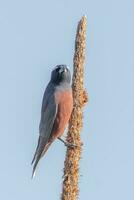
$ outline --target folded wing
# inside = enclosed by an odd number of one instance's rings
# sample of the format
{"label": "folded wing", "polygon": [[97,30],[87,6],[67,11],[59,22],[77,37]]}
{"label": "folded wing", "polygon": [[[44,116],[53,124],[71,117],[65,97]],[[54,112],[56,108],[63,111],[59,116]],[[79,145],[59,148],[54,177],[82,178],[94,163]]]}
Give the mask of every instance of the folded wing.
{"label": "folded wing", "polygon": [[32,161],[32,165],[34,162],[32,178],[34,176],[37,165],[39,161],[42,156],[46,151],[50,145],[50,143],[49,139],[51,135],[52,130],[54,123],[57,111],[57,106],[58,106],[55,101],[54,91],[54,87],[53,89],[52,85],[48,85],[44,94],[42,105],[41,114],[41,119],[39,129],[39,136],[38,143],[33,160]]}

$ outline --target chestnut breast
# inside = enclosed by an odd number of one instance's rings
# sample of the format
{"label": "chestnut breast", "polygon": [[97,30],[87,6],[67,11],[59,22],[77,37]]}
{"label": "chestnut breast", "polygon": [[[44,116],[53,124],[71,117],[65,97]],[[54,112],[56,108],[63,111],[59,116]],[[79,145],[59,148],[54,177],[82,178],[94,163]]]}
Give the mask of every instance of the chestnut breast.
{"label": "chestnut breast", "polygon": [[70,118],[73,107],[73,101],[72,94],[72,90],[67,90],[63,91],[57,91],[55,94],[55,98],[56,102],[58,105],[56,117],[54,123],[54,124],[52,131],[52,135],[51,133],[52,138],[56,138],[61,136],[63,133],[65,129]]}

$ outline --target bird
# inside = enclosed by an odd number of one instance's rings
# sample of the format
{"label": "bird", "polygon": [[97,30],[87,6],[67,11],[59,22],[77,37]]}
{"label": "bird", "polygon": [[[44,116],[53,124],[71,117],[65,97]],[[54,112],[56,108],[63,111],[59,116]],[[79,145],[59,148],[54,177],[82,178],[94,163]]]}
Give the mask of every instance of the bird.
{"label": "bird", "polygon": [[71,146],[71,144],[63,140],[61,137],[69,121],[72,112],[73,106],[73,98],[71,84],[71,74],[69,68],[65,65],[57,65],[52,71],[50,81],[47,86],[43,97],[41,111],[41,117],[39,127],[39,135],[37,147],[31,164],[33,164],[33,168],[32,177],[32,179],[35,175],[36,168],[40,160],[44,155],[52,143],[57,139],[61,140],[66,146]]}

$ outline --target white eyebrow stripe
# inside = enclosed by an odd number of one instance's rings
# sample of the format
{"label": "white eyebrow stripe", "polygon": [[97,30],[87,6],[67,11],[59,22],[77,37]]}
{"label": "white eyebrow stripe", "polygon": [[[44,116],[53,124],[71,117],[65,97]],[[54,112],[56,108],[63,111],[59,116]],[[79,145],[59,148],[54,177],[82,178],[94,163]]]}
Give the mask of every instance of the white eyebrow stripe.
{"label": "white eyebrow stripe", "polygon": [[60,66],[56,66],[52,69],[54,70],[58,68]]}
{"label": "white eyebrow stripe", "polygon": [[66,67],[65,70],[66,71],[67,71],[66,68],[69,70],[70,70],[68,66],[66,65],[58,65],[54,67],[53,70],[53,71],[57,69],[58,68],[60,68],[59,72],[61,72],[59,73],[63,72],[63,68]]}

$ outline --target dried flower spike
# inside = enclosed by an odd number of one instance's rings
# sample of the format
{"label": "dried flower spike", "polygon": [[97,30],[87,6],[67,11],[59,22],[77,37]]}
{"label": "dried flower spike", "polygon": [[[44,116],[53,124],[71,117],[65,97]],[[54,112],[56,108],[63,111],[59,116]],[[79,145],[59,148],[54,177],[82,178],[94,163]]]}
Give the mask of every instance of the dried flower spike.
{"label": "dried flower spike", "polygon": [[87,20],[85,16],[84,15],[78,24],[75,43],[74,65],[73,78],[72,85],[73,93],[73,97],[74,101],[73,110],[69,124],[69,128],[67,136],[67,141],[74,144],[79,147],[71,148],[67,148],[66,156],[65,161],[63,180],[63,186],[61,198],[63,200],[75,200],[78,198],[79,190],[78,182],[79,176],[79,162],[81,154],[81,148],[82,144],[80,136],[80,132],[82,127],[83,114],[82,110],[84,105],[88,100],[87,94],[84,89],[84,66],[85,58],[86,36],[86,28]]}

